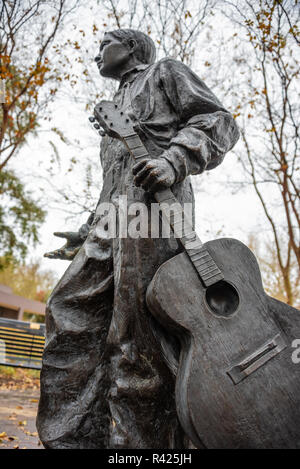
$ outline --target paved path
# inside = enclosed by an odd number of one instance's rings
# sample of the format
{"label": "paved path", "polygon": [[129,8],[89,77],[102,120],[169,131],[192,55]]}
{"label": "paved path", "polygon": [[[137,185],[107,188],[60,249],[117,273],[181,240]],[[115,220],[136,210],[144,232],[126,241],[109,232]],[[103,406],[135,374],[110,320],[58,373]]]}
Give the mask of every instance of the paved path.
{"label": "paved path", "polygon": [[39,390],[28,389],[26,390],[0,390],[0,449],[41,449],[43,448],[39,441],[35,424],[39,395]]}

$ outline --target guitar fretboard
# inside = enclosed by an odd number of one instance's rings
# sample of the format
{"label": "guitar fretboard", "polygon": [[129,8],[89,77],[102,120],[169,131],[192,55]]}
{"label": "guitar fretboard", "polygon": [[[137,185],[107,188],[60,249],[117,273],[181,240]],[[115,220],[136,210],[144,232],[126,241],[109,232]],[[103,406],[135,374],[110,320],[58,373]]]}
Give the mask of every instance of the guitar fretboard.
{"label": "guitar fretboard", "polygon": [[[204,248],[202,242],[193,228],[189,220],[186,218],[182,207],[170,189],[165,189],[154,194],[155,199],[159,203],[162,214],[170,224],[175,236],[181,243],[205,286],[207,287],[223,279],[223,275],[219,268],[212,258],[208,251]],[[137,162],[149,156],[148,152],[138,135],[135,133],[123,137],[123,140],[131,154]]]}

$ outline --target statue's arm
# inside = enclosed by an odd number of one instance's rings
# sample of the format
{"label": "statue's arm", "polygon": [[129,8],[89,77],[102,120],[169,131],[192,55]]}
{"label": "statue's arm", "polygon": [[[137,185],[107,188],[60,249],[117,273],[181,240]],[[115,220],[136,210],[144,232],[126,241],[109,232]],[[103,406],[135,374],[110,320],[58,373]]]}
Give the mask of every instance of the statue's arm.
{"label": "statue's arm", "polygon": [[218,166],[223,160],[225,155],[235,144],[239,137],[239,130],[232,115],[227,111],[216,97],[200,78],[182,63],[173,59],[163,59],[160,64],[160,78],[164,91],[179,117],[180,124],[178,133],[170,142],[169,147],[162,155],[174,168],[176,175],[176,182],[183,180],[188,174],[198,174]]}

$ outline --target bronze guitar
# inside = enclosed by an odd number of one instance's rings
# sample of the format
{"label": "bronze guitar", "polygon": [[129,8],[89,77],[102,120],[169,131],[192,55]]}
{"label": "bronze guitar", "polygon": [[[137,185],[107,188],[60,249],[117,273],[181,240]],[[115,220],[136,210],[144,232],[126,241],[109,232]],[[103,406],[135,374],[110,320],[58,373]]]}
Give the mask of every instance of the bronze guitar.
{"label": "bronze guitar", "polygon": [[[203,244],[191,226],[187,224],[184,233],[180,232],[175,216],[182,214],[182,208],[170,189],[153,194],[160,204],[163,215],[171,205],[177,207],[169,221],[172,228],[184,248],[184,252],[167,261],[159,268],[149,286],[146,298],[148,307],[157,320],[180,340],[181,351],[176,383],[176,402],[179,418],[186,433],[197,448],[300,448],[300,366],[292,362],[293,341],[300,338],[300,316],[299,311],[268,296],[263,289],[258,263],[252,252],[238,240],[225,238],[211,241]],[[102,101],[95,108],[94,115],[104,130],[124,142],[132,156],[138,161],[149,156],[145,147],[133,128],[133,124],[129,117],[112,102]]]}

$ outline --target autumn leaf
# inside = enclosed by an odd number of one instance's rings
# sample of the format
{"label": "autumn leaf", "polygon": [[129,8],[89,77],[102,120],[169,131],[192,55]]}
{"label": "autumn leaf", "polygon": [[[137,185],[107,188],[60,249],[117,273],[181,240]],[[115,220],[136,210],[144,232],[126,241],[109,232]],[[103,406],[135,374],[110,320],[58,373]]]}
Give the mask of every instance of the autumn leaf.
{"label": "autumn leaf", "polygon": [[19,421],[18,424],[19,426],[23,426],[27,425],[27,421],[25,420],[23,421]]}
{"label": "autumn leaf", "polygon": [[29,436],[36,437],[38,436],[38,433],[36,432],[24,431],[25,434]]}

